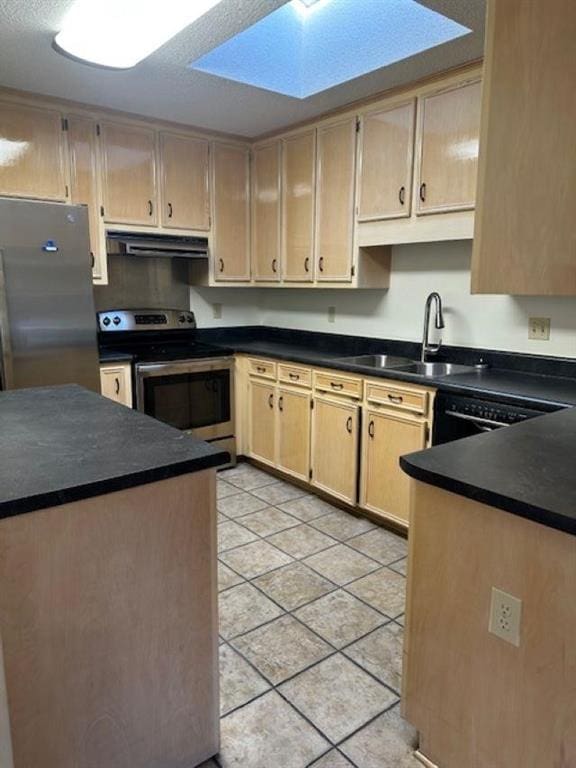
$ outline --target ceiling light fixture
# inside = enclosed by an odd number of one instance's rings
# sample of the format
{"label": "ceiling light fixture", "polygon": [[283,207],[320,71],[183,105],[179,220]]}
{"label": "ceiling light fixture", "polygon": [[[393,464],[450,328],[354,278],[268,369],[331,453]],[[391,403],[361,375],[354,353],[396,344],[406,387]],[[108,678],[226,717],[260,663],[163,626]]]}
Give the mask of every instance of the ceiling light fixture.
{"label": "ceiling light fixture", "polygon": [[121,69],[131,68],[218,4],[219,0],[116,0],[76,0],[64,19],[61,30],[55,37],[54,43],[57,50],[82,61],[106,67]]}

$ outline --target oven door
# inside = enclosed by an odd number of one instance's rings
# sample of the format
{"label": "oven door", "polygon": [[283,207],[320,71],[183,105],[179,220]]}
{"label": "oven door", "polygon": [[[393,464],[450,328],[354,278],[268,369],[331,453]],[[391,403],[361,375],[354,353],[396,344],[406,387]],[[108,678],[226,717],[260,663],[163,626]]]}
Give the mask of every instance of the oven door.
{"label": "oven door", "polygon": [[213,358],[207,359],[153,363],[140,363],[136,365],[136,403],[137,409],[165,423],[205,440],[212,440],[234,436],[234,360],[230,358]]}

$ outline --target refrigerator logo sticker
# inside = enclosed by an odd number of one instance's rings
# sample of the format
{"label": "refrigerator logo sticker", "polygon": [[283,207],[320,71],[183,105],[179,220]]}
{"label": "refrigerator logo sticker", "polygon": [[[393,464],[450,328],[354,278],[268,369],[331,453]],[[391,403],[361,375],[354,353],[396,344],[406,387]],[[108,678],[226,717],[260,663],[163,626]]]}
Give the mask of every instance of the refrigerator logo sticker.
{"label": "refrigerator logo sticker", "polygon": [[57,252],[60,250],[54,240],[47,240],[42,247],[43,252]]}

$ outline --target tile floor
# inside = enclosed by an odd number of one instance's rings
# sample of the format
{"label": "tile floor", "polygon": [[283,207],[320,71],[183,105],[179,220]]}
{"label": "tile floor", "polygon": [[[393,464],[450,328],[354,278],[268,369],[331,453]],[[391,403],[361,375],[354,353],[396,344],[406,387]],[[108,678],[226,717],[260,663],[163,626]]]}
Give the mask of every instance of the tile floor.
{"label": "tile floor", "polygon": [[421,765],[414,756],[415,733],[399,714],[399,706],[405,584],[406,541],[362,518],[357,518],[250,465],[244,464],[218,474],[221,703],[222,746],[220,755],[203,768],[416,768]]}

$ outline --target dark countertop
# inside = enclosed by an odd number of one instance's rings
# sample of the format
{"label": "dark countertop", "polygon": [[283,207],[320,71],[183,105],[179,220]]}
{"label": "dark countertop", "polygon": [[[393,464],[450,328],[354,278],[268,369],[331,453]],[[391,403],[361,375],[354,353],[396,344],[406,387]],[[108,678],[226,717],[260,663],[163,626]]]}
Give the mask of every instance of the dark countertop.
{"label": "dark countertop", "polygon": [[26,389],[0,393],[0,518],[12,516],[157,481],[225,464],[229,455],[145,415],[75,385],[57,387]]}
{"label": "dark countertop", "polygon": [[576,410],[570,409],[552,413],[506,428],[438,446],[402,457],[400,461],[402,469],[413,478],[576,536],[576,473],[573,468],[576,445]]}
{"label": "dark countertop", "polygon": [[129,353],[124,352],[115,350],[100,350],[99,355],[99,359],[101,364],[115,363],[131,363],[133,359],[133,355]]}

